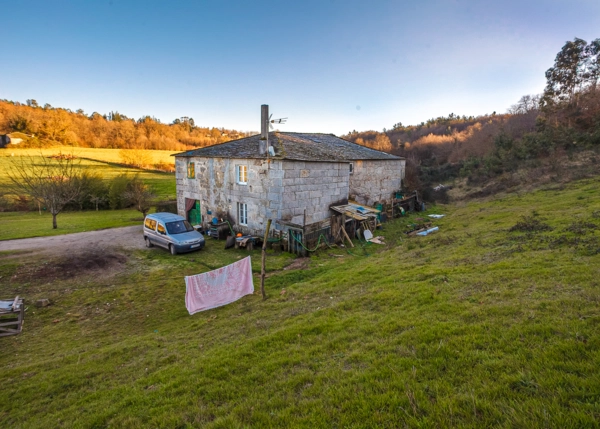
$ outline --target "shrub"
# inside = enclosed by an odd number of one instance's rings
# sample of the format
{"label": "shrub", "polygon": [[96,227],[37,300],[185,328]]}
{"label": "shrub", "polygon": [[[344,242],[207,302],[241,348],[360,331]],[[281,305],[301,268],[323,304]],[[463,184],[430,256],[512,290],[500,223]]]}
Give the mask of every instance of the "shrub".
{"label": "shrub", "polygon": [[154,169],[165,172],[175,172],[175,168],[174,164],[171,164],[163,161],[159,161],[161,162],[154,164]]}
{"label": "shrub", "polygon": [[145,183],[136,175],[128,183],[123,195],[127,204],[133,206],[137,210],[141,212],[144,218],[150,209],[154,194],[150,186]]}
{"label": "shrub", "polygon": [[144,168],[149,166],[153,164],[152,156],[150,152],[142,149],[122,149],[119,153],[120,159],[123,164],[132,166],[140,168]]}
{"label": "shrub", "polygon": [[551,231],[553,228],[549,225],[543,222],[534,215],[524,215],[514,226],[509,229],[510,232],[530,232]]}
{"label": "shrub", "polygon": [[177,201],[175,200],[164,200],[156,202],[155,207],[157,212],[167,212],[177,214]]}
{"label": "shrub", "polygon": [[81,210],[88,209],[97,209],[102,207],[106,207],[109,197],[109,187],[103,179],[102,176],[97,173],[92,173],[85,170],[77,180],[82,191],[75,201],[69,204],[69,208]]}
{"label": "shrub", "polygon": [[37,209],[36,203],[25,195],[17,195],[13,196],[9,195],[0,195],[0,212],[23,211],[31,211]]}
{"label": "shrub", "polygon": [[108,197],[109,205],[112,210],[124,208],[127,206],[127,201],[125,197],[125,193],[129,184],[130,180],[127,174],[122,174],[115,177],[111,182]]}

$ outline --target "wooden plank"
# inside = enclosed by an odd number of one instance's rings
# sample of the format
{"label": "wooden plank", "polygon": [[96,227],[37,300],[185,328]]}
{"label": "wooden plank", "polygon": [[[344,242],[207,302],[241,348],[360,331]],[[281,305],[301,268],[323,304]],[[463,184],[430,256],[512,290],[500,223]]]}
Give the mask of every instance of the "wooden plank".
{"label": "wooden plank", "polygon": [[344,235],[348,241],[351,247],[354,248],[354,246],[344,227],[342,227],[342,231]]}
{"label": "wooden plank", "polygon": [[361,221],[367,219],[367,217],[363,215],[359,214],[355,212],[350,211],[346,211],[344,214],[356,220]]}
{"label": "wooden plank", "polygon": [[350,202],[349,200],[350,206],[361,207],[377,214],[381,213],[381,211],[375,208],[368,206],[360,204],[358,202],[350,200]]}

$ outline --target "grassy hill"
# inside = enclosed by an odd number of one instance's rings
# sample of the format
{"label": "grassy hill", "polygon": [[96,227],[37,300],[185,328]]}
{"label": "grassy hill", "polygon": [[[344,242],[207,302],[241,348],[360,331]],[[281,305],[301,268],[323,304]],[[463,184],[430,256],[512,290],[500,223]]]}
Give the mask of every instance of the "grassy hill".
{"label": "grassy hill", "polygon": [[[246,251],[222,250],[223,242],[209,241],[205,251],[174,257],[156,248],[131,254],[76,255],[67,261],[23,255],[0,255],[0,297],[23,295],[29,303],[23,334],[1,339],[0,378],[3,387],[0,420],[5,427],[118,427],[122,428],[171,427],[328,427],[596,427],[600,418],[600,198],[600,177],[527,193],[434,208],[447,217],[435,222],[441,230],[427,237],[406,237],[402,232],[414,217],[386,223],[382,232],[388,245],[323,250],[306,262],[295,261],[296,269],[282,269],[291,262],[290,255],[268,255],[267,301],[251,295],[229,306],[189,316],[184,307],[184,276],[222,266],[246,255]],[[54,305],[38,310],[30,304],[37,298],[52,298]],[[253,270],[259,271],[259,252],[253,252]]]}
{"label": "grassy hill", "polygon": [[[173,173],[145,170],[119,164],[119,149],[107,149],[71,148],[57,147],[50,149],[38,149],[0,150],[0,196],[7,194],[12,194],[11,181],[9,175],[12,169],[19,168],[21,156],[35,163],[38,157],[61,154],[73,155],[77,158],[74,162],[74,166],[82,171],[100,175],[107,182],[120,175],[126,174],[132,177],[136,175],[147,184],[151,186],[158,200],[164,200],[175,199],[176,193],[175,178]],[[162,151],[145,150],[143,155],[158,163],[168,161],[172,163],[174,158],[170,157],[171,152]]]}
{"label": "grassy hill", "polygon": [[[47,156],[59,153],[68,154],[81,158],[109,163],[114,163],[119,164],[123,162],[121,149],[96,148],[92,148],[65,146],[55,146],[48,148],[20,148],[10,147],[0,152],[0,154],[19,156],[36,156],[40,155]],[[161,163],[170,164],[174,164],[174,159],[171,155],[182,152],[181,151],[151,150],[138,149],[134,150],[149,158],[148,164],[156,164]]]}
{"label": "grassy hill", "polygon": [[[81,159],[75,160],[75,166],[80,169],[99,174],[106,180],[110,180],[121,174],[138,174],[141,179],[152,186],[156,193],[158,198],[172,199],[176,196],[174,174],[145,170],[119,165],[119,149],[93,149],[85,148],[68,151],[60,147],[50,149],[26,149],[7,151],[0,151],[0,186],[5,189],[10,183],[9,173],[13,158],[22,156],[26,157],[49,156],[61,153],[74,155]],[[174,152],[146,150],[148,154],[158,162],[168,160],[172,163],[174,159],[169,155]]]}

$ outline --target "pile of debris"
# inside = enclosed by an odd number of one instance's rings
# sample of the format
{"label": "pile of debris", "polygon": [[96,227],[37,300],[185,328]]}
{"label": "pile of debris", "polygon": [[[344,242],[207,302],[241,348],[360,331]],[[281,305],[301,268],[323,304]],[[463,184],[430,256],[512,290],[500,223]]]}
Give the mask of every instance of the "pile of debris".
{"label": "pile of debris", "polygon": [[[439,227],[432,225],[432,221],[421,218],[416,218],[417,223],[412,223],[407,225],[408,229],[405,233],[410,236],[425,236],[431,233],[439,230]],[[444,215],[436,214],[431,214],[427,217],[434,219],[439,219],[445,216]]]}
{"label": "pile of debris", "polygon": [[350,237],[365,237],[367,230],[370,234],[371,239],[374,239],[373,233],[381,226],[381,221],[382,211],[372,207],[361,205],[355,202],[350,202],[346,205],[330,206],[331,210],[339,214],[331,217],[331,234],[335,242],[344,242],[344,238],[348,241],[349,245],[353,247]]}

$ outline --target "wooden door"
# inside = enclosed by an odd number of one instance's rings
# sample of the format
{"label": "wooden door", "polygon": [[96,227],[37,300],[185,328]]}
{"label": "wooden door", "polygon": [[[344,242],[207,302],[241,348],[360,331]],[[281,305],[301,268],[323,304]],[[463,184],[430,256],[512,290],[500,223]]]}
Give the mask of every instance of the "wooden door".
{"label": "wooden door", "polygon": [[188,215],[188,221],[193,225],[200,225],[202,220],[201,212],[200,201],[196,200],[196,201],[193,208],[189,210]]}

